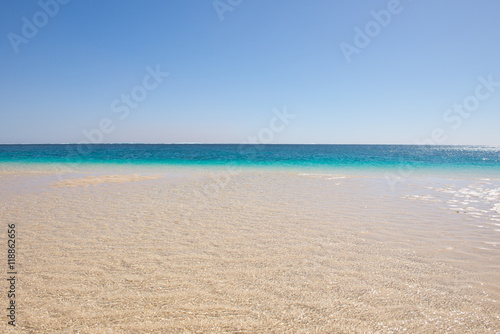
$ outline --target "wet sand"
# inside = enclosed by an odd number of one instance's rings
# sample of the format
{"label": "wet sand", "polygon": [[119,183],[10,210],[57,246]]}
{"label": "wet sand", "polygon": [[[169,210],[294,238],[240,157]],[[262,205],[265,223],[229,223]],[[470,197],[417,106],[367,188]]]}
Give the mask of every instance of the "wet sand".
{"label": "wet sand", "polygon": [[[7,223],[16,223],[18,260],[17,305],[17,328],[12,330],[5,319],[0,323],[0,331],[26,333],[361,333],[381,332],[434,333],[500,333],[500,212],[496,211],[500,198],[500,181],[475,179],[410,178],[392,190],[381,175],[362,176],[281,171],[241,171],[230,175],[220,172],[195,172],[176,175],[117,170],[103,175],[6,172],[0,175],[1,220],[4,225],[2,244],[6,244]],[[8,301],[5,293],[1,300],[5,306]]]}

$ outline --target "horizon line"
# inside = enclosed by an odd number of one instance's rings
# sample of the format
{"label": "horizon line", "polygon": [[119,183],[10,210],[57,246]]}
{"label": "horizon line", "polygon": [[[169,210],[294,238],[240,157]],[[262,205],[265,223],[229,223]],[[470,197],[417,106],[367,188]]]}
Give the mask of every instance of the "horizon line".
{"label": "horizon line", "polygon": [[161,143],[145,143],[123,142],[117,142],[115,143],[0,143],[1,146],[12,145],[353,145],[368,146],[372,145],[385,146],[485,146],[498,147],[500,144],[494,145],[496,144],[405,144],[397,143],[399,144],[383,143],[214,143],[192,142],[183,142]]}

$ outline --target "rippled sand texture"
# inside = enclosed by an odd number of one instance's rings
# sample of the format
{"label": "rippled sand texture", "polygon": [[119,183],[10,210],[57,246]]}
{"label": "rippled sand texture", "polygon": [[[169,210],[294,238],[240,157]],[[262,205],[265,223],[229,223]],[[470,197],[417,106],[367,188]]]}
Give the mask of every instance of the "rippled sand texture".
{"label": "rippled sand texture", "polygon": [[58,187],[79,187],[81,186],[86,187],[90,185],[96,185],[108,183],[122,183],[139,181],[148,180],[152,180],[160,178],[160,176],[146,176],[134,174],[132,175],[111,175],[93,176],[89,176],[81,178],[75,178],[62,180],[52,185]]}
{"label": "rippled sand texture", "polygon": [[[105,177],[103,182],[36,182],[33,175],[1,175],[0,182],[8,187],[27,178],[35,185],[31,191],[6,196],[6,187],[1,192],[5,203],[0,209],[2,224],[13,223],[17,225],[19,259],[18,314],[18,333],[355,333],[380,332],[437,333],[495,333],[500,331],[500,232],[493,211],[472,215],[470,207],[488,211],[500,202],[496,188],[500,188],[500,181],[412,179],[402,183],[393,192],[382,177],[361,177],[253,171],[227,176],[214,174],[171,182],[167,176],[146,180]],[[466,188],[476,192],[468,199],[482,201],[465,203]],[[491,190],[486,197],[481,195],[480,187]],[[0,331],[8,331],[4,317]],[[6,297],[3,293],[1,301],[6,306]]]}

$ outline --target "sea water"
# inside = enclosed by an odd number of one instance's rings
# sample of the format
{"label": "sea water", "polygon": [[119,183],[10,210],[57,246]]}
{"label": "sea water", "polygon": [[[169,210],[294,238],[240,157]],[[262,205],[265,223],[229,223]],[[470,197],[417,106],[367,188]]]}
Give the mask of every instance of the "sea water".
{"label": "sea water", "polygon": [[500,147],[490,146],[437,146],[415,145],[271,145],[207,144],[98,144],[94,145],[62,144],[41,145],[0,145],[0,164],[64,164],[68,165],[95,164],[113,164],[175,166],[225,166],[312,169],[330,170],[334,169],[349,170],[382,170],[396,172],[400,174],[410,171],[431,171],[438,173],[500,177]]}

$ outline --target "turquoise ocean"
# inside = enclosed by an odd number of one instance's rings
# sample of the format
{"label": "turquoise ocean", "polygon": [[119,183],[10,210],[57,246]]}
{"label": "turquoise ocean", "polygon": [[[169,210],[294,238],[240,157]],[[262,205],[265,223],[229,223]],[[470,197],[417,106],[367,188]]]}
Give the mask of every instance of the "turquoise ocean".
{"label": "turquoise ocean", "polygon": [[221,144],[84,144],[45,144],[25,145],[0,145],[0,164],[6,165],[17,164],[38,164],[123,165],[142,166],[146,165],[163,166],[194,166],[207,167],[227,166],[308,169],[366,171],[373,170],[400,172],[407,170],[494,177],[500,176],[500,147],[490,146],[437,146],[415,145],[283,145]]}

